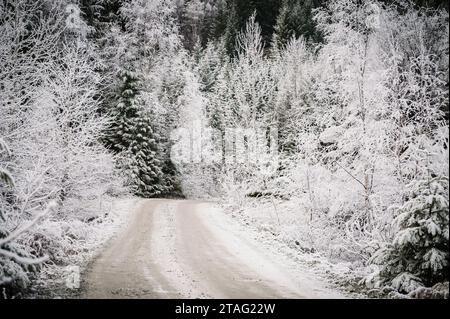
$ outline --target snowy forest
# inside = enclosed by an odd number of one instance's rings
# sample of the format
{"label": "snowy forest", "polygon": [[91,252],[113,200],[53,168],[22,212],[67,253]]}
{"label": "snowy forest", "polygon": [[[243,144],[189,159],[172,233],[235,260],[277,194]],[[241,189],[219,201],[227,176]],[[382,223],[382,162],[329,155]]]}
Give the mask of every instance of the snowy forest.
{"label": "snowy forest", "polygon": [[246,227],[252,227],[327,268],[340,285],[351,286],[368,298],[448,298],[449,256],[449,9],[447,1],[389,0],[0,0],[0,298],[30,298],[58,285],[62,270],[71,265],[86,266],[97,248],[111,237],[120,219],[112,203],[125,198],[170,198],[214,201]]}

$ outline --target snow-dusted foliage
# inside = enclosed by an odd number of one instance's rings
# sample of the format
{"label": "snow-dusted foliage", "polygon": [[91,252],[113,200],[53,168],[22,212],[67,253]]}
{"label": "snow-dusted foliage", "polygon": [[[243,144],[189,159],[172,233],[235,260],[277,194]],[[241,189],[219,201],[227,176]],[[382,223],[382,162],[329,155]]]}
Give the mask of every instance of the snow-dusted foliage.
{"label": "snow-dusted foliage", "polygon": [[[250,217],[308,251],[317,251],[335,262],[350,262],[360,269],[360,275],[371,273],[364,281],[369,287],[382,288],[386,286],[404,293],[448,279],[448,201],[444,200],[448,191],[448,11],[421,8],[407,2],[388,5],[375,1],[333,0],[315,11],[314,21],[324,43],[314,44],[299,35],[269,51],[263,49],[258,25],[252,16],[237,41],[237,54],[234,58],[221,60],[221,43],[209,44],[198,59],[201,88],[204,92],[209,123],[225,135],[228,128],[276,127],[278,134],[278,169],[270,174],[259,174],[256,167],[247,163],[233,164],[226,160],[227,146],[223,145],[224,160],[212,170],[225,198],[236,210],[253,212]],[[299,216],[283,220],[279,205]],[[250,207],[258,207],[273,212],[257,214]]]}
{"label": "snow-dusted foliage", "polygon": [[381,282],[374,282],[375,286],[380,286],[386,281],[394,288],[400,292],[409,293],[424,285],[431,286],[446,279],[448,271],[449,255],[448,251],[449,231],[448,177],[429,177],[428,180],[415,181],[406,187],[409,189],[408,198],[402,206],[397,209],[394,223],[396,232],[393,241],[375,253],[371,258],[372,262],[380,265],[381,269],[374,280],[381,280]]}
{"label": "snow-dusted foliage", "polygon": [[[93,54],[65,33],[65,8],[63,4],[44,1],[24,1],[3,2],[0,6],[1,49],[0,53],[1,77],[0,132],[2,137],[0,163],[3,178],[0,188],[1,226],[0,248],[2,252],[0,258],[0,285],[3,297],[10,297],[27,286],[31,272],[37,268],[28,264],[43,263],[64,265],[69,255],[78,253],[77,241],[82,241],[84,237],[76,235],[80,228],[89,229],[88,221],[103,213],[96,207],[107,194],[113,195],[122,192],[121,179],[116,176],[112,157],[102,145],[100,141],[103,132],[110,119],[105,116],[100,117],[98,112],[99,102],[97,89],[102,79],[96,71],[97,63]],[[61,232],[55,233],[56,228],[61,228]]]}
{"label": "snow-dusted foliage", "polygon": [[[199,66],[201,89],[207,98],[206,105],[206,117],[211,128],[215,130],[219,138],[214,141],[216,145],[220,144],[217,156],[226,160],[226,170],[217,166],[217,161],[210,170],[222,190],[224,195],[230,192],[238,193],[244,196],[255,191],[263,191],[265,180],[264,168],[265,160],[247,162],[243,158],[249,156],[255,156],[260,147],[265,148],[264,141],[268,142],[268,138],[257,135],[263,130],[272,129],[272,134],[276,129],[276,125],[273,125],[274,117],[275,81],[271,62],[264,56],[261,29],[255,21],[255,16],[251,16],[247,26],[237,38],[238,55],[231,61],[225,61],[223,44],[217,44],[218,53],[213,53],[213,46],[208,47],[199,60]],[[245,154],[248,149],[253,155]]]}
{"label": "snow-dusted foliage", "polygon": [[[114,115],[115,121],[107,131],[106,144],[123,158],[118,162],[137,195],[148,197],[161,196],[179,192],[175,168],[170,161],[170,131],[174,129],[178,109],[177,98],[180,87],[176,85],[175,92],[171,91],[172,79],[178,82],[179,74],[175,70],[178,64],[176,60],[184,58],[179,34],[174,1],[166,0],[149,1],[133,0],[122,4],[118,11],[120,20],[114,23],[106,38],[109,48],[115,53],[110,55],[112,59],[105,61],[113,78],[111,87],[113,87],[111,96],[106,102],[107,107]],[[133,172],[130,176],[130,168]]]}
{"label": "snow-dusted foliage", "polygon": [[0,297],[10,297],[23,290],[35,277],[35,271],[81,261],[84,250],[90,250],[104,223],[114,223],[104,206],[105,199],[125,193],[123,184],[140,197],[166,196],[219,197],[233,211],[233,215],[303,252],[321,258],[378,294],[400,297],[436,296],[448,286],[449,70],[448,7],[422,8],[423,1],[334,0],[326,1],[150,0],[81,1],[9,0],[0,2]]}
{"label": "snow-dusted foliage", "polygon": [[128,180],[131,187],[135,193],[143,197],[154,197],[165,193],[165,187],[163,179],[162,166],[158,154],[158,135],[154,132],[148,111],[144,108],[137,87],[137,79],[130,71],[122,74],[123,82],[118,99],[118,104],[113,111],[114,120],[109,129],[107,140],[107,144],[123,158],[120,164],[125,176]]}

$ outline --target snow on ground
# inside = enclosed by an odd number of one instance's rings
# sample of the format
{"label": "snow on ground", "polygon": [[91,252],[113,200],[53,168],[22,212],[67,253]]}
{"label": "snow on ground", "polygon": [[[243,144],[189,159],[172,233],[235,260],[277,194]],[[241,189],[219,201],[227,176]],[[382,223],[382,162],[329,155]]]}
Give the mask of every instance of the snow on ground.
{"label": "snow on ground", "polygon": [[[203,292],[197,281],[190,279],[188,275],[181,265],[177,252],[176,241],[176,209],[179,203],[172,201],[162,202],[153,212],[153,227],[152,232],[151,256],[154,262],[163,270],[168,281],[171,286],[176,288],[181,297],[188,298],[211,298],[211,296]],[[145,275],[150,280],[152,276],[151,271],[149,268]],[[162,287],[160,290],[164,290]]]}
{"label": "snow on ground", "polygon": [[[302,291],[308,291],[309,297],[316,298],[345,298],[356,297],[356,295],[340,291],[337,286],[326,285],[327,279],[318,272],[313,272],[307,265],[306,260],[302,260],[302,256],[273,238],[267,235],[267,233],[252,227],[237,220],[234,215],[224,214],[223,209],[216,204],[210,203],[206,203],[198,205],[203,217],[211,220],[207,223],[214,228],[214,233],[234,251],[239,252],[239,257],[247,264],[252,266],[262,277],[269,278],[281,284],[294,291],[299,289],[299,285]],[[280,273],[280,269],[286,270]]]}
{"label": "snow on ground", "polygon": [[240,225],[212,203],[192,200],[142,200],[135,208],[127,224],[94,261],[85,273],[83,297],[92,298],[250,298],[341,298],[350,296],[327,284],[327,281],[289,257],[272,249],[273,243],[255,241],[255,234],[246,227]]}
{"label": "snow on ground", "polygon": [[362,275],[361,268],[353,263],[340,260],[316,251],[308,241],[308,233],[307,216],[303,214],[296,214],[288,204],[263,203],[257,199],[253,204],[240,209],[220,202],[215,203],[216,208],[225,211],[226,215],[217,213],[208,215],[216,219],[223,218],[214,224],[227,225],[227,231],[243,234],[250,240],[257,243],[259,247],[277,256],[280,261],[300,275],[308,273],[312,276],[329,283],[331,288],[339,290],[342,295],[351,298],[366,298],[367,296],[357,283]]}
{"label": "snow on ground", "polygon": [[[133,197],[115,198],[105,197],[98,208],[98,214],[92,222],[88,223],[83,223],[83,238],[72,242],[68,241],[64,244],[69,245],[68,252],[64,257],[65,262],[63,265],[59,264],[46,264],[38,274],[36,279],[28,294],[27,298],[77,298],[80,292],[81,275],[97,254],[102,250],[105,245],[126,223],[129,219],[129,215],[132,211],[139,199]],[[46,223],[51,223],[51,221],[44,221],[44,228]]]}

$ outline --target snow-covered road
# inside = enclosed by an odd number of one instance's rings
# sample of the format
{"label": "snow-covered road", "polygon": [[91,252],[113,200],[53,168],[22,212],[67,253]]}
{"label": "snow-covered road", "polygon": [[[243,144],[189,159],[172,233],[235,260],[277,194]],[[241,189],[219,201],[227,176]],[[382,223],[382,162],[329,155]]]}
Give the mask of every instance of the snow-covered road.
{"label": "snow-covered road", "polygon": [[84,297],[89,298],[337,298],[342,297],[339,293],[329,288],[312,274],[287,265],[279,256],[274,255],[244,232],[234,225],[234,221],[213,205],[205,202],[174,200],[142,200],[129,215],[128,223],[91,265],[84,275]]}

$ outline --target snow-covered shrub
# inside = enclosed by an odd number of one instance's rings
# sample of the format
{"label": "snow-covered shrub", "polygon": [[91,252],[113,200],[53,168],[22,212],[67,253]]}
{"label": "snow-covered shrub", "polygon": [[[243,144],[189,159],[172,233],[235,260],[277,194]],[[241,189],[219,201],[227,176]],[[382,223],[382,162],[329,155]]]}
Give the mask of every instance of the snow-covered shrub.
{"label": "snow-covered shrub", "polygon": [[[10,256],[23,256],[28,257],[29,255],[27,251],[17,243],[8,241],[4,243],[0,244],[0,287],[3,297],[14,293],[14,289],[26,287],[29,281],[26,271],[26,267],[12,259]],[[9,233],[6,222],[10,220],[10,216],[8,216],[9,206],[5,198],[6,192],[9,192],[8,187],[13,187],[14,185],[13,179],[10,172],[0,166],[0,243],[8,237]],[[9,152],[9,149],[5,142],[0,137],[0,160],[4,155],[3,153]]]}
{"label": "snow-covered shrub", "polygon": [[[0,280],[2,288],[6,288],[4,297],[13,297],[18,290],[22,291],[34,276],[33,272],[37,267],[29,264],[46,262],[44,267],[52,263],[64,264],[70,254],[69,250],[76,254],[78,245],[84,235],[78,234],[92,218],[97,218],[103,214],[98,204],[108,194],[124,193],[121,178],[117,176],[113,163],[113,158],[101,144],[102,133],[110,119],[107,115],[100,117],[98,88],[102,80],[96,71],[99,67],[97,57],[90,49],[82,46],[66,33],[64,3],[57,2],[20,0],[1,2],[0,7],[0,102],[0,133],[10,147],[9,155],[3,152],[3,141],[0,153],[0,165],[2,172],[9,171],[8,176],[14,176],[14,187],[0,185],[1,233],[0,248],[10,253],[0,254]],[[43,212],[49,211],[48,202],[60,204],[49,214],[45,214],[46,223],[38,225],[37,221],[43,219]],[[60,249],[62,243],[67,243],[71,249]],[[77,228],[63,227],[65,223]],[[39,258],[45,255],[50,258],[45,259]],[[97,204],[89,206],[90,201]],[[49,223],[53,226],[45,228]]]}
{"label": "snow-covered shrub", "polygon": [[[221,165],[217,180],[224,198],[237,211],[246,212],[264,229],[278,229],[286,234],[279,235],[289,241],[297,236],[300,247],[307,246],[337,262],[345,261],[366,269],[359,274],[368,274],[378,256],[388,247],[395,247],[400,240],[395,236],[410,232],[408,225],[399,223],[400,208],[407,209],[415,195],[413,186],[435,179],[446,181],[448,175],[448,11],[419,8],[407,2],[391,4],[379,1],[331,0],[315,12],[315,23],[325,42],[316,46],[298,37],[270,51],[263,51],[257,27],[251,19],[238,40],[238,53],[235,58],[221,60],[221,43],[208,46],[199,60],[199,71],[205,92],[209,124],[225,133],[227,127],[251,127],[274,124],[278,130],[280,164],[278,170],[269,177],[259,174],[255,165]],[[426,279],[418,270],[387,275],[378,285],[386,284],[400,291],[411,291],[447,278]],[[266,219],[267,207],[284,206],[296,218]],[[422,256],[445,268],[445,259],[434,251]],[[435,220],[440,229],[448,228],[448,218]],[[419,250],[428,241],[421,236],[414,248]],[[379,273],[373,273],[365,282],[372,285]],[[448,184],[440,182],[442,195],[448,193]],[[395,256],[387,257],[383,264],[397,263]],[[434,274],[447,274],[447,270],[437,267]],[[296,226],[280,225],[288,221]],[[449,243],[443,236],[438,242]],[[261,216],[255,213],[260,208]],[[205,65],[212,67],[205,71]]]}
{"label": "snow-covered shrub", "polygon": [[448,176],[443,177],[431,177],[426,180],[415,181],[408,185],[409,192],[405,203],[395,211],[397,215],[394,221],[396,234],[393,241],[376,252],[371,258],[372,263],[378,264],[380,268],[376,278],[372,278],[372,281],[378,280],[381,282],[372,282],[376,287],[387,285],[391,286],[396,290],[403,293],[409,293],[422,286],[430,287],[436,283],[448,280],[449,262],[448,244],[449,240],[449,206],[448,199],[449,193]]}
{"label": "snow-covered shrub", "polygon": [[[24,233],[37,222],[48,201],[47,194],[37,194],[39,189],[32,189],[37,195],[30,204],[20,199],[21,179],[21,173],[18,168],[20,164],[16,142],[21,139],[20,130],[25,126],[23,122],[34,98],[37,94],[35,84],[41,82],[44,75],[49,69],[44,61],[50,61],[57,56],[58,49],[54,46],[61,34],[62,17],[58,17],[58,8],[42,1],[1,1],[0,7],[0,67],[0,206],[0,262],[0,298],[7,298],[14,296],[30,282],[29,274],[37,269],[36,264],[41,263],[43,259],[33,259],[40,256],[31,247],[21,242]],[[39,17],[38,8],[42,9]]]}

